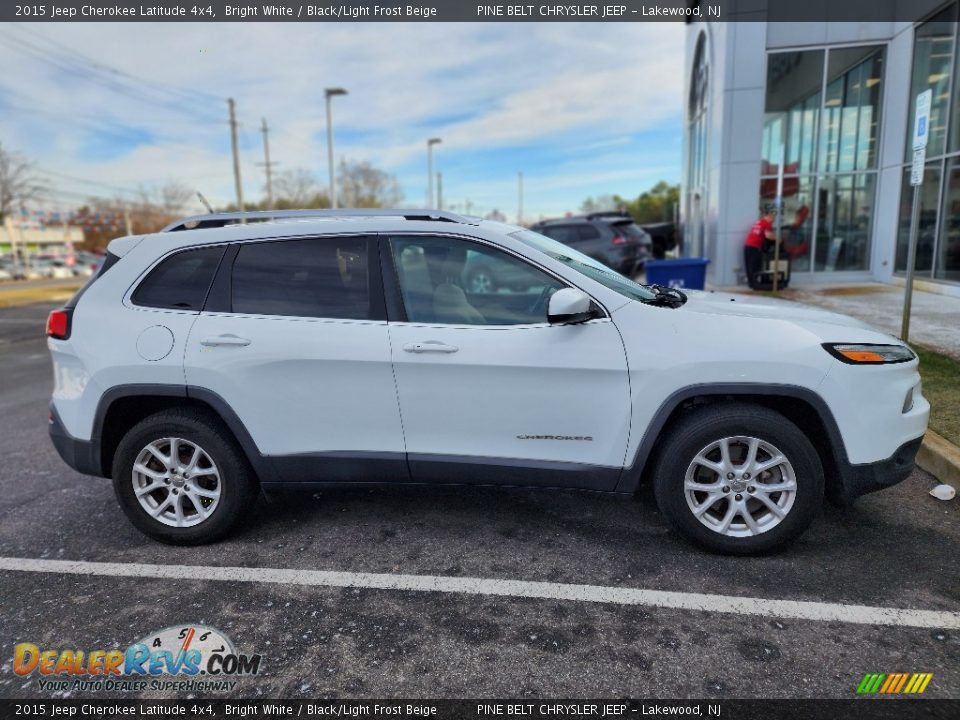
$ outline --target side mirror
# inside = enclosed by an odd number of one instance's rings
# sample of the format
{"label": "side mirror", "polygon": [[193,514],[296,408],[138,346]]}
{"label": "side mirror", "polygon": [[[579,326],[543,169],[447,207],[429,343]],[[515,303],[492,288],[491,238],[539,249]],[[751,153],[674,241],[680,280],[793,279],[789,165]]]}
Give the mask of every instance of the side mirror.
{"label": "side mirror", "polygon": [[580,290],[572,288],[563,288],[554,293],[550,298],[547,316],[548,322],[552,324],[572,324],[585,322],[595,317],[591,299],[587,294]]}

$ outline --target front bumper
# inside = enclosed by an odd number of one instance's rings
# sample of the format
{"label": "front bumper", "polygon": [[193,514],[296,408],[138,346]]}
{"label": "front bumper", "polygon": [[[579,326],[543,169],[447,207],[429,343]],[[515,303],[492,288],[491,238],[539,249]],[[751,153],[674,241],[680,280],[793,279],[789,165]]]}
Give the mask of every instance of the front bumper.
{"label": "front bumper", "polygon": [[98,444],[91,441],[80,440],[71,436],[64,427],[51,402],[49,422],[49,432],[51,440],[61,459],[74,470],[83,474],[103,477],[104,475],[100,466]]}
{"label": "front bumper", "polygon": [[876,462],[863,464],[846,464],[838,469],[841,483],[828,484],[834,491],[833,501],[841,505],[849,505],[857,498],[865,494],[890,487],[904,481],[912,472],[915,465],[915,458],[923,440],[923,435],[902,445],[888,458]]}

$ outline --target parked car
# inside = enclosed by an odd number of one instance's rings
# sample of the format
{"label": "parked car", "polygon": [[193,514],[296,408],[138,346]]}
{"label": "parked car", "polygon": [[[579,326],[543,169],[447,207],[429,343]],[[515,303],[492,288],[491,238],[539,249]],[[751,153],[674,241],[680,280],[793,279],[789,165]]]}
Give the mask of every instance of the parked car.
{"label": "parked car", "polygon": [[25,263],[24,272],[26,279],[40,279],[53,277],[53,266],[49,260],[36,258],[33,258]]}
{"label": "parked car", "polygon": [[[336,210],[213,214],[184,219],[156,234],[115,239],[98,274],[62,308],[50,313],[46,332],[55,370],[49,434],[63,461],[82,473],[111,478],[118,501],[133,525],[152,538],[173,544],[196,544],[220,539],[261,503],[260,491],[341,484],[446,483],[587,489],[631,496],[643,482],[651,483],[661,512],[684,536],[712,550],[733,553],[767,552],[798,538],[820,509],[824,494],[841,505],[907,478],[928,423],[929,405],[922,395],[916,355],[900,340],[845,316],[788,302],[639,285],[578,251],[528,229],[436,211]],[[520,291],[475,292],[464,279],[480,261],[509,271]]]}
{"label": "parked car", "polygon": [[0,281],[11,281],[15,279],[15,276],[12,269],[5,265],[0,265]]}
{"label": "parked car", "polygon": [[50,277],[57,279],[73,278],[75,276],[74,269],[67,265],[66,261],[60,259],[56,259],[49,262],[50,270]]}
{"label": "parked car", "polygon": [[634,222],[628,214],[616,212],[590,214],[540,222],[530,227],[533,231],[543,234],[575,249],[628,277],[637,273],[652,254],[653,244],[650,235]]}

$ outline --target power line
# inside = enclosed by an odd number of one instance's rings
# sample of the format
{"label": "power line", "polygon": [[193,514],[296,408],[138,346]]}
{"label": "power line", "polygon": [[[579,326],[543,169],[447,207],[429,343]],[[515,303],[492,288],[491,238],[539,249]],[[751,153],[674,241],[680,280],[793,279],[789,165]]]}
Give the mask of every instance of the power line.
{"label": "power line", "polygon": [[112,74],[126,77],[140,84],[151,84],[159,88],[165,88],[167,92],[177,95],[189,100],[194,100],[203,95],[207,101],[212,102],[223,101],[222,97],[216,96],[203,91],[185,90],[181,87],[142,77],[121,68],[117,68],[97,60],[73,48],[69,48],[23,24],[20,28],[45,43],[61,50],[66,53],[74,56],[93,68]]}
{"label": "power line", "polygon": [[41,47],[8,31],[0,34],[11,43],[9,47],[15,51],[46,63],[60,70],[83,78],[124,96],[196,118],[204,117],[202,122],[218,123],[204,106],[198,106],[198,97],[201,93],[195,94],[163,87],[152,81],[137,78],[121,70],[87,60],[82,56],[80,62],[70,56],[76,52],[59,50],[61,44],[45,39],[49,47]]}
{"label": "power line", "polygon": [[121,186],[113,185],[94,180],[82,178],[44,169],[37,166],[36,171],[41,174],[58,177],[67,180],[82,184],[101,187],[112,190],[116,192],[132,194],[139,196],[142,195],[140,191]]}
{"label": "power line", "polygon": [[[103,117],[97,118],[73,114],[66,117],[64,111],[35,106],[34,100],[23,94],[6,87],[0,86],[0,90],[18,96],[30,104],[23,105],[5,98],[0,103],[5,107],[35,116],[48,117],[56,120],[63,124],[72,125],[100,133],[111,132],[128,132],[132,129],[138,129],[131,126],[121,124],[118,120]],[[148,130],[152,139],[172,143],[182,143],[183,139]]]}

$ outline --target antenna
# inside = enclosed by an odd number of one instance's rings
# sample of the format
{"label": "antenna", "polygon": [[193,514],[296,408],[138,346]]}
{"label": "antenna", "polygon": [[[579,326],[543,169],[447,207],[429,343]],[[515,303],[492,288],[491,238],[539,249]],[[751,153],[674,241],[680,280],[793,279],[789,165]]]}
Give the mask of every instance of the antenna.
{"label": "antenna", "polygon": [[214,211],[212,207],[205,197],[200,191],[196,191],[196,194],[202,203],[210,214],[214,214]]}

